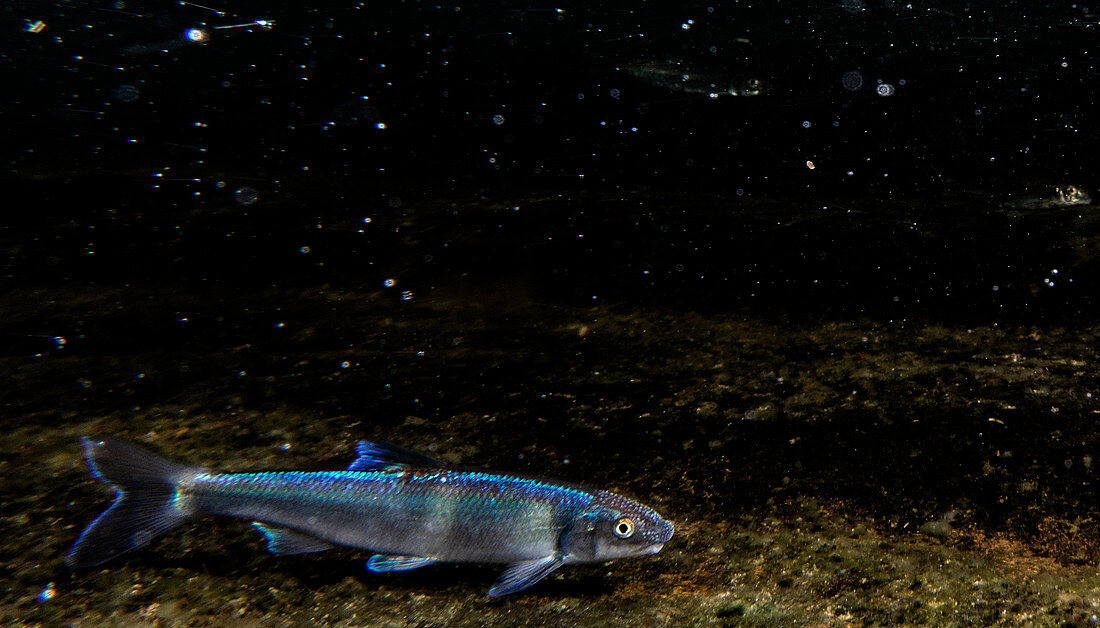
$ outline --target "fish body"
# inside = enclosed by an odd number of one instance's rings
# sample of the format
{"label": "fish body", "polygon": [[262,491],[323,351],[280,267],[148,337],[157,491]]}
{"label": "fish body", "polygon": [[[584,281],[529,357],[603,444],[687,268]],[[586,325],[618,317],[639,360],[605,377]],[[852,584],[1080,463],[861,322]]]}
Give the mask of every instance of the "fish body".
{"label": "fish body", "polygon": [[737,77],[721,72],[697,71],[683,62],[669,61],[658,62],[650,61],[644,61],[621,65],[618,69],[650,85],[689,94],[701,94],[716,98],[723,96],[744,97],[760,96],[767,92],[767,87],[761,79],[750,77]]}
{"label": "fish body", "polygon": [[366,567],[377,572],[408,570],[441,561],[506,563],[510,565],[490,591],[491,597],[511,593],[530,586],[562,565],[657,553],[673,535],[673,525],[645,506],[611,492],[515,475],[455,469],[418,454],[388,445],[360,441],[356,460],[344,471],[304,472],[217,473],[168,461],[144,450],[110,438],[84,438],[85,456],[94,475],[116,488],[116,501],[81,534],[66,560],[74,568],[92,567],[144,544],[161,533],[197,516],[212,515],[249,519],[266,537],[269,551],[286,554],[308,553],[345,546],[374,552]]}
{"label": "fish body", "polygon": [[1010,209],[1050,209],[1067,207],[1079,205],[1088,205],[1092,203],[1091,197],[1085,189],[1072,185],[1052,186],[1047,194],[1042,195],[1019,196],[1002,203],[1002,207]]}

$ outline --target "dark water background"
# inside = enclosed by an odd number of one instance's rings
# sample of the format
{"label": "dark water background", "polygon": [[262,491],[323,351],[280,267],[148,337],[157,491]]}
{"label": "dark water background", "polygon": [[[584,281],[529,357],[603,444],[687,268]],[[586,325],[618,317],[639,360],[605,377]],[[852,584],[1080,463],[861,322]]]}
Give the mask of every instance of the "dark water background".
{"label": "dark water background", "polygon": [[[7,3],[8,30],[0,47],[5,209],[0,224],[0,413],[7,437],[0,449],[0,516],[6,572],[0,616],[13,623],[338,624],[619,623],[625,616],[643,624],[1094,623],[1100,600],[1096,473],[1098,217],[1086,194],[1097,189],[1097,12],[1073,3],[909,3],[890,0],[709,4],[319,3],[133,3]],[[466,465],[518,471],[621,490],[669,515],[678,535],[658,558],[567,570],[518,598],[491,603],[482,597],[496,567],[438,567],[387,578],[365,574],[358,554],[272,558],[246,525],[197,525],[91,574],[70,574],[59,561],[82,526],[107,504],[78,459],[77,436],[110,433],[176,458],[226,469],[341,468],[358,438],[390,441]]]}

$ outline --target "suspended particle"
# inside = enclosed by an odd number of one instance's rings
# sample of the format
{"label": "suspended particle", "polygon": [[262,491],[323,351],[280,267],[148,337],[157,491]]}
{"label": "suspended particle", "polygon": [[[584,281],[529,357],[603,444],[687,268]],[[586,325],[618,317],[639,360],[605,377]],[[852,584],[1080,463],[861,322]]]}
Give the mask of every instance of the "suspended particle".
{"label": "suspended particle", "polygon": [[859,71],[851,70],[843,73],[841,80],[842,87],[846,90],[854,92],[859,90],[863,87],[864,81],[863,75]]}
{"label": "suspended particle", "polygon": [[617,88],[611,88],[609,91],[609,96],[614,99],[619,99],[621,96],[621,91]]}
{"label": "suspended particle", "polygon": [[888,97],[894,95],[895,89],[893,85],[889,83],[880,83],[876,88],[876,93],[880,96],[884,97]]}
{"label": "suspended particle", "polygon": [[804,163],[808,169],[813,170],[817,167],[816,166],[813,161],[808,160]]}

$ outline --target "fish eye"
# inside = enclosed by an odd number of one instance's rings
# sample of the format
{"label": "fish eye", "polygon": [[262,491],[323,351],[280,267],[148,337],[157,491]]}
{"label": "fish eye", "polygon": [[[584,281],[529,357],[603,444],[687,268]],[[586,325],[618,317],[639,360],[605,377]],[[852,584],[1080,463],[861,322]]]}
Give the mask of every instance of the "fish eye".
{"label": "fish eye", "polygon": [[631,519],[623,517],[617,521],[613,529],[614,534],[620,538],[629,538],[635,532],[635,524]]}

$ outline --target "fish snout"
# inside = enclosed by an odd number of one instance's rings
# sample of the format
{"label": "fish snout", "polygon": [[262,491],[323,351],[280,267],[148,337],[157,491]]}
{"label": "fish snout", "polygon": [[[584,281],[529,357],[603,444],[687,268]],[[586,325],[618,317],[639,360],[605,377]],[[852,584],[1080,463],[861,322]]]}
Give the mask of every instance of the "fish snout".
{"label": "fish snout", "polygon": [[[672,537],[674,533],[674,526],[671,522],[662,519],[656,529],[655,534],[657,545],[662,546],[669,541]],[[659,551],[660,547],[656,550]]]}

